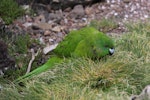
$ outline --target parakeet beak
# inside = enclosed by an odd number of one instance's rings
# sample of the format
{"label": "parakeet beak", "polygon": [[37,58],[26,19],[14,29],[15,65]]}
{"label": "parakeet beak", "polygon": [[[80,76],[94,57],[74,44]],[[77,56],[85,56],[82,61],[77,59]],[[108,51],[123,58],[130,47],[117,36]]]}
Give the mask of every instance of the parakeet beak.
{"label": "parakeet beak", "polygon": [[112,48],[109,49],[109,54],[112,55],[113,54],[115,50]]}

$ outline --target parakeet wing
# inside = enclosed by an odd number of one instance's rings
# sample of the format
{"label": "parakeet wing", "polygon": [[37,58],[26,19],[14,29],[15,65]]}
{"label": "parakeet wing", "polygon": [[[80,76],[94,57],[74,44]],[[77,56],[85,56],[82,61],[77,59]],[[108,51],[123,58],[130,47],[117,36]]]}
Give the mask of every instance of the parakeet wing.
{"label": "parakeet wing", "polygon": [[67,57],[74,55],[72,56],[84,56],[92,58],[98,56],[96,57],[101,57],[106,55],[109,54],[109,48],[113,48],[114,47],[112,39],[110,38],[105,34],[101,32],[100,32],[94,28],[92,27],[87,27],[83,28],[77,31],[72,31],[65,37],[64,41],[61,42],[54,51],[58,56],[62,56]]}
{"label": "parakeet wing", "polygon": [[83,28],[79,30],[75,30],[70,32],[60,44],[59,42],[59,44],[55,50],[54,49],[55,54],[58,54],[56,55],[61,56],[70,57],[75,50],[77,46],[80,42],[81,41],[85,39],[85,38],[93,35],[94,34],[100,32],[95,29],[91,27],[86,27],[84,28]]}

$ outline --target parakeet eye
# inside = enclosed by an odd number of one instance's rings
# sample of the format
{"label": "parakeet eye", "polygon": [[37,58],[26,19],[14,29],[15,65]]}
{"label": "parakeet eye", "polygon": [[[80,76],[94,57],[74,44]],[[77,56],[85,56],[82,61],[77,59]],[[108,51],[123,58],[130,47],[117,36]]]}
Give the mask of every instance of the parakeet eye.
{"label": "parakeet eye", "polygon": [[115,50],[112,48],[109,49],[109,54],[112,55],[113,54]]}

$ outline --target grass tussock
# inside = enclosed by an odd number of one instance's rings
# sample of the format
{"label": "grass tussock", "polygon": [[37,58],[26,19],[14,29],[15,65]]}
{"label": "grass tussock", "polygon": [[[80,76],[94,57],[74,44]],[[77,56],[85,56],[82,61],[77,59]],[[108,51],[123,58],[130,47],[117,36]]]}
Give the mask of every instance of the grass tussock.
{"label": "grass tussock", "polygon": [[[13,80],[19,77],[20,76],[24,75],[26,72],[27,67],[29,62],[32,55],[31,54],[30,49],[35,47],[36,48],[35,46],[39,47],[43,47],[41,46],[43,45],[39,46],[40,45],[38,40],[33,39],[32,40],[28,34],[16,34],[11,32],[7,32],[0,30],[1,34],[0,35],[0,40],[4,41],[6,43],[8,50],[10,56],[15,60],[17,68],[16,70],[12,69],[13,70],[8,70],[3,77],[5,77],[7,79],[12,81]],[[34,62],[31,70],[35,69],[35,67],[36,69],[38,65],[39,67],[38,61],[40,57],[36,57],[35,61]],[[41,54],[40,52],[38,56],[41,56]],[[0,80],[2,79],[0,76]]]}
{"label": "grass tussock", "polygon": [[0,93],[0,97],[4,100],[8,100],[8,98],[12,99],[31,100],[84,100],[128,100],[132,94],[138,94],[146,85],[150,84],[150,79],[149,81],[150,75],[150,37],[149,33],[150,29],[150,25],[146,24],[137,24],[132,26],[128,26],[129,32],[115,39],[116,48],[114,56],[108,56],[99,60],[93,61],[89,59],[85,58],[77,58],[79,59],[72,58],[63,62],[59,64],[53,69],[43,73],[26,82],[24,88],[13,84],[2,84],[3,87]]}
{"label": "grass tussock", "polygon": [[10,24],[14,21],[13,20],[22,15],[23,15],[24,12],[22,8],[20,7],[19,6],[15,1],[16,0],[0,0],[0,17],[4,20],[6,24]]}
{"label": "grass tussock", "polygon": [[101,31],[105,33],[105,32],[109,32],[114,29],[118,27],[118,25],[115,21],[111,19],[107,19],[103,18],[102,20],[98,21],[97,20],[93,20],[91,21],[90,26],[92,26]]}

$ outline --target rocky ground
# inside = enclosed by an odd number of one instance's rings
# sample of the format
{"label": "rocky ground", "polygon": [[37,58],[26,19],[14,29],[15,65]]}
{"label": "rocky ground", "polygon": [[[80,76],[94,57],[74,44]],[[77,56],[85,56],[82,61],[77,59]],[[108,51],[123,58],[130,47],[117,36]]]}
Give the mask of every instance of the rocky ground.
{"label": "rocky ground", "polygon": [[[117,27],[107,31],[106,33],[121,34],[127,31],[123,24],[129,21],[135,22],[140,20],[145,21],[147,21],[150,17],[150,0],[105,0],[105,2],[101,2],[93,4],[89,6],[84,6],[80,4],[74,6],[73,9],[70,7],[68,7],[63,10],[62,9],[56,10],[49,9],[49,7],[43,4],[38,4],[31,8],[36,8],[36,11],[32,11],[29,5],[23,5],[23,8],[26,9],[26,14],[23,16],[14,21],[12,24],[7,26],[7,30],[8,29],[15,33],[20,34],[28,34],[33,38],[39,40],[41,44],[44,44],[45,46],[44,50],[46,50],[44,53],[46,54],[49,50],[53,48],[56,44],[63,40],[64,37],[68,34],[70,30],[76,30],[87,25],[89,25],[92,20],[96,20],[100,21],[104,19],[109,19],[115,21]],[[1,18],[0,21],[2,23]]]}
{"label": "rocky ground", "polygon": [[118,27],[108,32],[117,33],[123,33],[125,30],[123,23],[127,21],[131,21],[136,22],[134,21],[140,20],[144,21],[150,17],[150,0],[107,0],[104,2],[102,2],[94,4],[90,6],[83,7],[83,5],[77,5],[72,9],[69,7],[65,9],[62,11],[61,9],[57,10],[51,10],[49,11],[48,7],[46,10],[40,9],[40,8],[36,10],[36,15],[35,13],[31,16],[28,11],[28,5],[27,5],[23,7],[27,7],[26,15],[14,21],[13,24],[8,26],[9,27],[15,32],[20,34],[24,33],[24,32],[29,34],[34,38],[39,39],[42,44],[51,45],[52,45],[61,41],[62,41],[63,37],[71,30],[76,30],[89,24],[91,20],[102,20],[103,18],[110,19],[114,20],[116,23]]}

